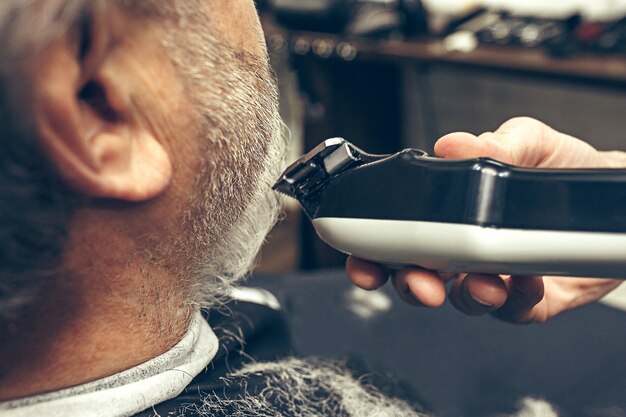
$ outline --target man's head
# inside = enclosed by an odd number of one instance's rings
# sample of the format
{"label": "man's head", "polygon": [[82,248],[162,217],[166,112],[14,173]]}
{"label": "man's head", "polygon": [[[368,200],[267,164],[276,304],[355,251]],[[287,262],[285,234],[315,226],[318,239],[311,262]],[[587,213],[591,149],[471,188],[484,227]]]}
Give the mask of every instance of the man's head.
{"label": "man's head", "polygon": [[35,314],[55,322],[45,327],[53,339],[62,340],[63,326],[88,343],[88,338],[70,324],[77,319],[106,313],[103,326],[115,327],[123,313],[137,321],[125,324],[141,332],[140,323],[159,322],[163,333],[170,332],[167,315],[185,323],[192,304],[214,304],[227,294],[230,285],[245,274],[276,215],[278,203],[268,186],[279,172],[282,148],[275,87],[268,65],[262,33],[252,0],[3,0],[0,11],[0,332],[20,332]]}
{"label": "man's head", "polygon": [[[0,10],[0,54],[0,68],[2,129],[0,133],[0,257],[0,312],[6,319],[0,330],[0,401],[57,390],[123,372],[170,349],[187,329],[188,313],[195,304],[215,305],[247,270],[267,231],[275,219],[278,203],[269,186],[281,170],[282,143],[275,88],[268,66],[263,40],[252,0],[3,0]],[[291,400],[294,412],[357,415],[361,412],[410,416],[409,407],[353,380],[345,369],[295,361],[255,366],[250,372],[267,374],[272,393]],[[244,389],[238,401],[231,403],[209,397],[203,415],[232,408],[246,415],[270,415],[275,412],[263,391],[259,396]],[[327,401],[319,401],[322,392],[329,392]]]}

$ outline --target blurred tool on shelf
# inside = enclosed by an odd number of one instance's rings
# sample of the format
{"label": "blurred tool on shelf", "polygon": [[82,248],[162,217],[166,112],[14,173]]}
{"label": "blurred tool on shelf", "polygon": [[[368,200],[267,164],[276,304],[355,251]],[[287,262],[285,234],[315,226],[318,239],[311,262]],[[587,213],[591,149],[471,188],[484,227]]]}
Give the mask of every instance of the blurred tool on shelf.
{"label": "blurred tool on shelf", "polygon": [[[582,53],[626,54],[626,0],[599,0],[591,2],[578,0],[551,2],[508,0],[463,1],[401,0],[266,0],[263,7],[271,13],[278,24],[292,31],[309,31],[336,34],[346,38],[422,39],[446,39],[444,46],[449,50],[467,52],[474,50],[479,44],[540,49],[553,56],[566,57]],[[328,56],[333,52],[322,45],[318,50],[319,55]],[[349,51],[341,53],[350,58],[353,52]],[[300,44],[300,52],[305,49]]]}

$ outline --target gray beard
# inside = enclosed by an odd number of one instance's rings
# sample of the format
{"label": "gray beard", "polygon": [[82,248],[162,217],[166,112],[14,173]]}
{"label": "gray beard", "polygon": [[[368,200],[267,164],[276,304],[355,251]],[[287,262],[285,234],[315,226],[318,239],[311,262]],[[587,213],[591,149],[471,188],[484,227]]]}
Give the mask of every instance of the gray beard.
{"label": "gray beard", "polygon": [[195,192],[185,204],[186,209],[181,220],[182,231],[169,246],[168,259],[176,259],[173,270],[191,291],[187,297],[191,303],[207,308],[218,306],[227,300],[232,288],[249,273],[267,234],[276,221],[281,207],[280,197],[270,188],[283,169],[286,138],[278,111],[278,102],[276,84],[267,61],[234,51],[207,32],[205,22],[195,22],[193,16],[188,16],[165,43],[182,79],[186,82],[187,94],[197,110],[193,117],[198,120],[198,139],[201,144],[200,168],[195,181]]}

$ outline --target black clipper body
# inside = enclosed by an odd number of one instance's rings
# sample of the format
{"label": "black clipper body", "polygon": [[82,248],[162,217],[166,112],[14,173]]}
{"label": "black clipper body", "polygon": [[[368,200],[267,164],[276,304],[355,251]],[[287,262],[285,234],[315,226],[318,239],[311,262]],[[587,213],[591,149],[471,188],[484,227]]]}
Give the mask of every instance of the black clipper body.
{"label": "black clipper body", "polygon": [[285,173],[273,188],[299,200],[323,240],[340,251],[393,266],[411,264],[444,271],[465,272],[613,277],[626,277],[626,170],[597,169],[555,170],[518,168],[490,159],[449,160],[430,157],[423,151],[408,149],[393,155],[379,156],[368,154],[341,139],[330,139],[297,161]]}

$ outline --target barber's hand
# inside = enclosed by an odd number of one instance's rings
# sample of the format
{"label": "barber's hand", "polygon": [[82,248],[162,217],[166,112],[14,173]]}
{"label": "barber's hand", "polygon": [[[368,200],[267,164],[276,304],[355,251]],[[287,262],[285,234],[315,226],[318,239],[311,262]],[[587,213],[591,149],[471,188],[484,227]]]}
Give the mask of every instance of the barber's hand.
{"label": "barber's hand", "polygon": [[[374,290],[384,285],[390,276],[397,291],[402,299],[413,306],[438,307],[444,303],[446,296],[445,283],[454,279],[449,295],[451,303],[459,310],[469,315],[481,315],[490,313],[499,318],[516,323],[543,322],[560,313],[598,300],[616,288],[622,281],[609,279],[525,276],[502,276],[478,274],[468,274],[452,275],[411,267],[392,272],[377,264],[350,257],[347,261],[347,272],[352,282],[357,286],[367,290]],[[445,158],[465,158],[488,157],[510,164],[525,167],[554,168],[589,168],[602,167],[609,168],[626,167],[626,155],[620,152],[600,152],[584,142],[554,130],[541,122],[528,118],[516,118],[506,122],[497,131],[484,133],[477,137],[468,133],[454,133],[441,138],[434,147],[437,156]]]}

